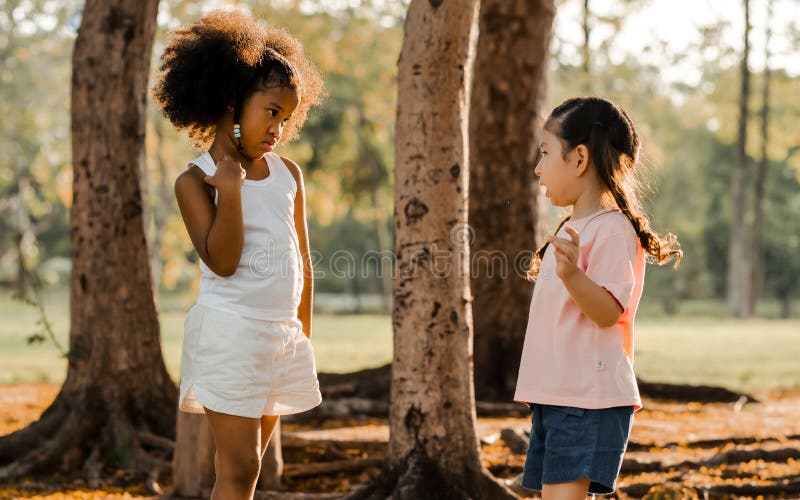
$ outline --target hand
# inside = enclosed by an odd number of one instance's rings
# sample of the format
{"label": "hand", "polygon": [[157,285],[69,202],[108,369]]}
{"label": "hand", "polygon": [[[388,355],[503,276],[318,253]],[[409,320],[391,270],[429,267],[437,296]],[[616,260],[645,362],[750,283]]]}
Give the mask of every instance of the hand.
{"label": "hand", "polygon": [[233,160],[226,154],[217,164],[217,169],[214,175],[205,177],[205,182],[213,186],[219,191],[235,190],[240,190],[244,182],[246,176],[246,172],[242,167],[240,163]]}
{"label": "hand", "polygon": [[565,226],[565,230],[570,234],[570,240],[553,236],[548,237],[547,241],[554,246],[556,261],[556,274],[562,281],[566,281],[582,270],[577,266],[580,253],[580,242],[578,233],[570,227]]}

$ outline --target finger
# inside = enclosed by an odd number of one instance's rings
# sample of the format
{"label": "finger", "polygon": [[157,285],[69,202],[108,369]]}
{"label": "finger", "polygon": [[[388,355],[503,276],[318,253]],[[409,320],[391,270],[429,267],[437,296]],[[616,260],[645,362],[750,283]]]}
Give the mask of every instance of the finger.
{"label": "finger", "polygon": [[554,238],[550,243],[557,249],[563,251],[569,250],[572,245],[571,241],[561,238]]}
{"label": "finger", "polygon": [[578,246],[580,241],[578,233],[573,229],[571,227],[565,226],[565,230],[569,233],[571,237],[571,241],[574,245]]}

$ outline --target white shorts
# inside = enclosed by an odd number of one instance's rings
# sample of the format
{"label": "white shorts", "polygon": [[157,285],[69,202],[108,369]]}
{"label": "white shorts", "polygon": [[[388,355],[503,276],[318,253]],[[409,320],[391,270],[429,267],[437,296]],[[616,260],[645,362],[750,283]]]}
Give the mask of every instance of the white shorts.
{"label": "white shorts", "polygon": [[180,410],[192,413],[204,413],[204,407],[216,412],[258,419],[263,415],[285,415],[306,411],[322,403],[312,345],[304,334],[300,320],[284,321],[267,321],[242,317],[232,313],[196,304],[189,311],[185,320],[181,367]]}

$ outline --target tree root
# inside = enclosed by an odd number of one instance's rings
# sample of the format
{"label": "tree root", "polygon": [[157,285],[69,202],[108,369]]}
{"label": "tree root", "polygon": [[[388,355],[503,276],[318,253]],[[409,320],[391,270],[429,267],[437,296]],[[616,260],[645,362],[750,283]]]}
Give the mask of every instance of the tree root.
{"label": "tree root", "polygon": [[621,472],[627,474],[637,474],[645,472],[653,472],[671,469],[699,469],[703,467],[717,467],[722,465],[742,463],[754,460],[762,460],[766,462],[785,462],[790,459],[795,460],[800,459],[800,449],[789,448],[774,450],[731,450],[720,454],[706,460],[696,461],[685,461],[672,464],[659,461],[643,462],[633,459],[624,459]]}
{"label": "tree root", "polygon": [[143,472],[147,475],[146,486],[152,494],[161,494],[160,480],[170,469],[174,443],[169,439],[153,434],[147,430],[137,430],[124,418],[109,415],[104,427],[99,432],[92,420],[76,412],[53,411],[54,403],[36,423],[0,439],[0,481],[28,475],[44,474],[54,471],[78,470],[91,488],[100,487],[106,462],[111,461],[108,465],[124,468],[132,468]]}
{"label": "tree root", "polygon": [[43,414],[40,419],[28,426],[0,438],[0,464],[10,462],[21,455],[23,450],[29,450],[38,448],[41,442],[51,437],[55,432],[63,420],[61,412],[56,411]]}
{"label": "tree root", "polygon": [[458,478],[442,470],[438,464],[425,457],[407,458],[401,466],[395,469],[385,468],[375,482],[351,494],[346,500],[465,500],[469,499],[508,500],[519,498],[501,481],[495,478],[484,468],[473,470],[465,468]]}
{"label": "tree root", "polygon": [[[79,419],[71,414],[63,424],[55,439],[39,444],[12,462],[0,468],[0,481],[32,473],[41,470],[48,470],[62,463],[64,456],[69,449],[79,445],[81,436]],[[41,441],[43,437],[36,440]]]}

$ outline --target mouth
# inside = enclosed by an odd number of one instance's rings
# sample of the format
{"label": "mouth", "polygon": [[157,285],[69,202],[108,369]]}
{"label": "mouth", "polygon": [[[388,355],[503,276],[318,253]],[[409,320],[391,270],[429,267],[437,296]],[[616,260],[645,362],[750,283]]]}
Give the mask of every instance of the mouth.
{"label": "mouth", "polygon": [[545,185],[540,182],[539,185],[539,192],[545,196],[546,198],[550,198],[549,191]]}
{"label": "mouth", "polygon": [[275,146],[277,144],[277,140],[273,139],[274,140],[267,141],[263,141],[260,143],[267,151],[271,151]]}

